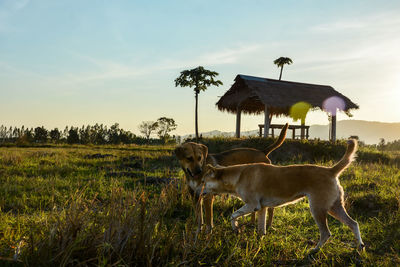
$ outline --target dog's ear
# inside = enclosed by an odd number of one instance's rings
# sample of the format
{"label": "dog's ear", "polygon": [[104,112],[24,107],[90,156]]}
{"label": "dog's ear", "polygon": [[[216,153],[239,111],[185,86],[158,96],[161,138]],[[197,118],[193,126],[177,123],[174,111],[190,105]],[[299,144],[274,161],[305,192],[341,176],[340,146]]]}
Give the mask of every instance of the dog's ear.
{"label": "dog's ear", "polygon": [[199,144],[202,150],[203,155],[204,159],[206,159],[208,155],[208,147],[202,144]]}
{"label": "dog's ear", "polygon": [[178,159],[182,159],[183,158],[184,148],[181,146],[179,146],[175,148],[174,152]]}

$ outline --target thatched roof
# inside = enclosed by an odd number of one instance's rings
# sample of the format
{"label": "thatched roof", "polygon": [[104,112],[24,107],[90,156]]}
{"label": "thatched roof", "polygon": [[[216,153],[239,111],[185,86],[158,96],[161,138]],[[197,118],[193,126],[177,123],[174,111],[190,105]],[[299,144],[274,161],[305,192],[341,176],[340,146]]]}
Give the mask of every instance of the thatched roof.
{"label": "thatched roof", "polygon": [[348,98],[335,90],[331,86],[311,84],[293,82],[242,75],[237,75],[234,83],[230,89],[224,94],[216,104],[219,110],[236,113],[238,105],[243,113],[259,114],[264,112],[264,106],[267,105],[270,112],[274,115],[289,115],[290,107],[296,103],[302,101],[309,103],[313,109],[322,109],[323,101],[328,98],[334,96],[340,97],[345,103],[345,107],[344,111],[349,111],[351,109],[359,109],[358,105],[354,103]]}

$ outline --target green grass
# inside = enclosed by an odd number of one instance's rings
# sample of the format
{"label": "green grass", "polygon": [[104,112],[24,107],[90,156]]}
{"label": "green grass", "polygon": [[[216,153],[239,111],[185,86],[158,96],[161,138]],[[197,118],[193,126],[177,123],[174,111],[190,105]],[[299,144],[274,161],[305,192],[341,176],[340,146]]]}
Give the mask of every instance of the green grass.
{"label": "green grass", "polygon": [[[339,265],[394,266],[400,264],[400,186],[399,153],[385,154],[369,149],[361,148],[359,160],[343,173],[340,179],[345,191],[346,207],[350,215],[359,222],[361,231],[366,247],[366,252],[361,254],[357,252],[353,235],[349,229],[330,217],[329,222],[332,237],[319,253],[312,259],[307,258],[307,252],[318,241],[319,233],[309,211],[307,200],[276,210],[273,225],[275,229],[270,231],[263,237],[257,236],[254,225],[247,218],[241,222],[243,230],[240,234],[233,233],[230,227],[229,215],[243,204],[240,200],[224,196],[218,197],[214,206],[215,227],[212,234],[202,232],[196,240],[193,208],[179,167],[171,146],[53,146],[36,147],[0,147],[0,265],[17,266],[128,266],[225,265],[238,266],[261,265]],[[289,144],[273,153],[281,165],[307,160],[329,166],[332,162],[324,153],[324,148],[341,152],[344,148],[336,148],[326,144],[295,144],[292,149]],[[288,150],[296,151],[307,146],[311,147],[307,152],[312,158],[298,156],[284,160]]]}

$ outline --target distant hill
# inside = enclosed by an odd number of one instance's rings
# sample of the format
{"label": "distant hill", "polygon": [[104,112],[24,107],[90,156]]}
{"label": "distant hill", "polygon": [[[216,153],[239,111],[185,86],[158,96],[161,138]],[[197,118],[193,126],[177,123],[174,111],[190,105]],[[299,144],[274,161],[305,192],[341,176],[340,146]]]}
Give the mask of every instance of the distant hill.
{"label": "distant hill", "polygon": [[[353,135],[359,136],[359,139],[363,141],[368,144],[376,144],[379,142],[380,138],[384,138],[386,142],[392,141],[400,139],[400,123],[389,123],[369,121],[355,120],[345,120],[337,122],[337,138],[347,138]],[[329,125],[312,125],[310,128],[310,137],[315,138],[328,139],[329,133]]]}
{"label": "distant hill", "polygon": [[[388,142],[400,139],[400,123],[389,123],[370,121],[352,120],[337,121],[337,138],[347,138],[354,135],[358,136],[360,140],[368,144],[377,144],[381,138],[384,138],[386,142]],[[311,125],[309,132],[311,139],[318,138],[325,140],[329,139],[329,125]],[[235,132],[223,132],[216,130],[213,131],[201,133],[203,137],[209,137],[222,136],[227,137],[234,136]],[[258,130],[241,132],[241,136],[258,136]],[[191,135],[185,135],[181,138],[186,139]],[[289,138],[291,136],[291,132],[289,129],[288,136]],[[194,134],[191,134],[193,138]]]}

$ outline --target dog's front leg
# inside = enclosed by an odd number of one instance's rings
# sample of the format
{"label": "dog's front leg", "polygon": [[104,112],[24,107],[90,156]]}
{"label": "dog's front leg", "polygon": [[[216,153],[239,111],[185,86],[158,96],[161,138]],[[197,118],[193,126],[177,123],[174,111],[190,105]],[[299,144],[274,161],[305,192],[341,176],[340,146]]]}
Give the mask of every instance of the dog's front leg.
{"label": "dog's front leg", "polygon": [[238,210],[233,213],[231,217],[231,222],[232,228],[234,231],[238,231],[238,223],[237,219],[242,216],[245,216],[251,213],[259,210],[261,208],[254,205],[250,204],[246,204]]}
{"label": "dog's front leg", "polygon": [[205,218],[207,230],[207,232],[211,232],[213,227],[213,207],[214,195],[210,194],[208,194],[203,198],[205,209]]}
{"label": "dog's front leg", "polygon": [[274,209],[273,207],[269,207],[268,210],[268,219],[266,227],[266,229],[272,228],[272,223],[273,219]]}
{"label": "dog's front leg", "polygon": [[191,196],[195,214],[195,219],[197,223],[197,227],[196,234],[197,234],[201,231],[201,227],[203,223],[202,201],[202,197],[198,194],[191,188],[189,186],[189,192]]}
{"label": "dog's front leg", "polygon": [[203,217],[203,213],[202,206],[203,202],[202,197],[201,197],[196,194],[195,195],[193,199],[195,210],[195,216],[197,223],[197,229],[196,233],[199,233],[204,222]]}

